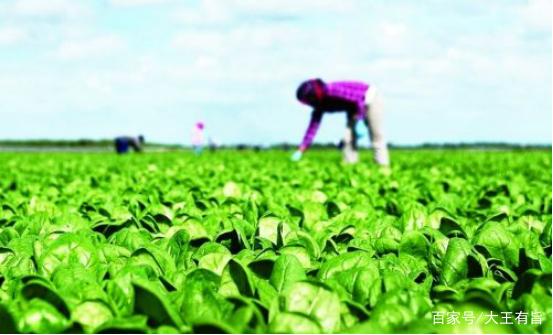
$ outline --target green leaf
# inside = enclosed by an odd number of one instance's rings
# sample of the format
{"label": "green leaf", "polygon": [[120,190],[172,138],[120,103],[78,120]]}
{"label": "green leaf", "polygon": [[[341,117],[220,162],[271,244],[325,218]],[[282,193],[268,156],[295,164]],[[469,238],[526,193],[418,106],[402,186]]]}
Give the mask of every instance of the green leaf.
{"label": "green leaf", "polygon": [[113,313],[107,304],[102,301],[84,301],[75,307],[72,313],[72,318],[81,324],[87,332],[92,332],[99,326],[105,323],[113,318]]}
{"label": "green leaf", "polygon": [[549,247],[550,252],[549,253],[550,257],[551,256],[552,236],[552,225],[551,221],[549,221],[544,228],[542,232],[539,237],[541,245],[545,248]]}
{"label": "green leaf", "polygon": [[199,322],[193,325],[192,329],[193,333],[202,334],[232,334],[236,332],[231,326],[220,322],[209,320],[211,321]]}
{"label": "green leaf", "polygon": [[308,250],[304,246],[291,244],[289,243],[288,245],[283,247],[279,249],[279,252],[284,255],[292,255],[298,259],[304,269],[309,269],[313,268],[314,264],[312,261],[312,258]]}
{"label": "green leaf", "polygon": [[399,333],[403,329],[409,328],[410,325],[416,322],[429,312],[432,305],[431,301],[419,290],[417,291],[403,289],[405,290],[396,290],[386,293],[380,300],[371,313],[370,320],[357,326],[348,331],[358,333],[370,332],[375,333]]}
{"label": "green leaf", "polygon": [[341,320],[342,328],[348,328],[360,322],[368,320],[369,314],[368,310],[363,306],[359,304],[349,300],[344,300],[346,301],[342,301]]}
{"label": "green leaf", "polygon": [[98,262],[98,255],[97,248],[92,244],[91,240],[75,234],[70,233],[59,237],[38,255],[34,254],[37,256],[39,268],[44,274],[51,275],[59,265],[71,266],[71,264],[79,264],[87,268],[95,266]]}
{"label": "green leaf", "polygon": [[190,219],[185,222],[183,226],[186,231],[190,237],[190,242],[192,246],[197,247],[201,246],[202,244],[211,240],[207,231],[201,223],[194,219]]}
{"label": "green leaf", "polygon": [[23,286],[21,293],[24,298],[28,300],[32,300],[36,298],[41,299],[49,303],[53,306],[63,315],[67,318],[71,317],[70,316],[70,312],[68,307],[66,303],[54,289],[42,281],[35,280],[31,280]]}
{"label": "green leaf", "polygon": [[473,244],[483,246],[489,252],[492,257],[502,260],[507,267],[514,267],[518,265],[518,240],[503,227],[500,223],[493,222],[485,223],[473,239]]}
{"label": "green leaf", "polygon": [[382,281],[376,264],[368,266],[365,268],[357,270],[349,281],[353,283],[351,291],[352,298],[355,302],[372,307],[376,305],[382,290]]}
{"label": "green leaf", "polygon": [[228,322],[227,323],[232,325],[233,328],[242,333],[262,333],[266,331],[266,327],[263,315],[258,306],[258,305],[248,298],[240,297],[230,297],[226,299],[232,304],[232,309],[227,318]]}
{"label": "green leaf", "polygon": [[146,315],[151,322],[156,325],[167,325],[179,327],[182,323],[178,314],[173,308],[173,305],[166,299],[166,295],[152,285],[143,281],[135,281],[132,282],[135,297],[134,308],[135,313]]}
{"label": "green leaf", "polygon": [[283,242],[282,239],[290,232],[290,228],[288,224],[284,223],[276,217],[271,216],[267,216],[260,219],[258,223],[258,228],[257,235],[262,238],[271,241],[273,245],[277,245]]}
{"label": "green leaf", "polygon": [[517,299],[525,293],[530,293],[534,284],[541,278],[542,274],[539,270],[531,269],[522,274],[519,280],[517,280],[513,289],[512,296],[513,299]]}
{"label": "green leaf", "polygon": [[306,249],[311,259],[319,259],[321,252],[319,246],[313,237],[309,234],[303,231],[291,231],[287,236],[287,246],[301,245]]}
{"label": "green leaf", "polygon": [[403,235],[399,247],[399,253],[402,254],[402,253],[407,254],[423,259],[427,259],[429,255],[430,249],[430,245],[428,241],[423,234],[417,231],[411,231]]}
{"label": "green leaf", "polygon": [[357,268],[361,268],[366,266],[370,266],[374,261],[369,253],[364,251],[353,251],[333,258],[322,264],[318,273],[317,277],[321,280],[325,280],[339,273],[352,269]]}
{"label": "green leaf", "polygon": [[122,318],[118,318],[110,320],[103,324],[94,331],[95,333],[104,334],[121,334],[146,333],[148,329],[147,322],[147,317],[142,315],[135,315],[130,317]]}
{"label": "green leaf", "polygon": [[291,255],[281,255],[276,261],[270,278],[270,282],[275,288],[278,292],[282,292],[296,282],[306,279],[306,276],[303,268],[301,264],[295,256]]}
{"label": "green leaf", "polygon": [[267,309],[275,300],[278,296],[277,290],[266,280],[258,280],[256,287],[256,293],[259,299],[261,304]]}
{"label": "green leaf", "polygon": [[467,236],[464,230],[458,222],[451,218],[446,216],[445,216],[441,218],[439,231],[444,235],[448,237],[457,237],[466,238]]}
{"label": "green leaf", "polygon": [[221,275],[228,262],[231,260],[232,257],[228,251],[225,253],[210,253],[202,257],[199,262],[198,265],[199,268],[203,268],[211,271],[219,275]]}
{"label": "green leaf", "polygon": [[234,254],[238,253],[240,250],[250,248],[247,240],[243,233],[237,229],[231,229],[226,231],[222,232],[216,236],[215,241],[225,246]]}
{"label": "green leaf", "polygon": [[322,328],[316,319],[306,314],[298,312],[279,312],[269,324],[269,332],[279,334],[319,334],[323,332]]}
{"label": "green leaf", "polygon": [[9,258],[11,258],[15,256],[15,253],[9,248],[0,247],[0,265],[1,265],[5,262],[9,261]]}
{"label": "green leaf", "polygon": [[18,329],[23,333],[62,333],[69,325],[69,321],[53,306],[47,302],[40,299],[32,299],[26,304],[24,306],[19,317],[18,324]]}
{"label": "green leaf", "polygon": [[253,297],[254,293],[254,288],[250,274],[248,270],[238,261],[232,258],[227,264],[231,278],[241,294],[248,296]]}
{"label": "green leaf", "polygon": [[293,284],[283,294],[281,304],[282,311],[291,312],[298,312],[310,316],[318,322],[324,332],[335,332],[339,330],[340,320],[340,300],[338,295],[327,287],[319,283],[304,281],[300,281]]}
{"label": "green leaf", "polygon": [[248,268],[255,274],[260,278],[267,280],[270,278],[274,268],[275,264],[275,259],[271,258],[260,258],[262,259],[257,259],[252,261],[248,264]]}
{"label": "green leaf", "polygon": [[333,201],[327,201],[325,204],[328,217],[331,218],[338,215],[341,211],[339,206]]}
{"label": "green leaf", "polygon": [[179,269],[183,268],[186,262],[186,256],[190,240],[190,237],[187,232],[183,229],[179,229],[170,236],[168,243],[167,241],[166,249],[173,260],[175,265]]}
{"label": "green leaf", "polygon": [[115,279],[109,280],[104,281],[104,288],[107,294],[112,305],[117,310],[119,315],[128,315],[132,314],[134,307],[134,303],[135,297],[133,287],[131,281],[130,276],[123,276]]}
{"label": "green leaf", "polygon": [[15,321],[11,313],[7,307],[7,306],[1,303],[0,304],[0,333],[4,334],[17,333],[17,329]]}
{"label": "green leaf", "polygon": [[442,262],[442,272],[440,278],[440,283],[450,286],[467,277],[468,273],[468,265],[467,258],[470,252],[471,248],[470,244],[465,239],[459,238],[451,238],[449,242],[446,253]]}
{"label": "green leaf", "polygon": [[185,281],[182,292],[182,301],[180,310],[186,322],[193,324],[199,321],[212,320],[220,320],[222,319],[229,304],[217,292],[219,288],[221,280],[219,276],[209,270],[201,269],[196,269],[188,274]]}

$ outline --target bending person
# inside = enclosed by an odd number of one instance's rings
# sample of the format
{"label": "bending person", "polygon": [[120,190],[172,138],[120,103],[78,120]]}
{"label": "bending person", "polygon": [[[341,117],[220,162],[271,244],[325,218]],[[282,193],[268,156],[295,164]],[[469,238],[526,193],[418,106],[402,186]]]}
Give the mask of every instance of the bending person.
{"label": "bending person", "polygon": [[299,101],[312,107],[311,119],[301,144],[291,158],[296,161],[300,160],[303,154],[309,147],[313,141],[325,113],[346,112],[346,130],[343,143],[343,152],[344,160],[348,163],[356,163],[358,159],[357,140],[364,135],[366,128],[369,132],[375,162],[381,165],[389,165],[389,156],[387,144],[384,138],[382,119],[382,102],[375,87],[362,82],[348,81],[326,83],[319,79],[312,79],[304,82],[298,87],[296,95]]}
{"label": "bending person", "polygon": [[123,154],[128,152],[131,147],[135,152],[142,152],[145,140],[143,135],[139,135],[138,137],[124,136],[117,137],[114,142],[115,146],[115,149],[118,154]]}

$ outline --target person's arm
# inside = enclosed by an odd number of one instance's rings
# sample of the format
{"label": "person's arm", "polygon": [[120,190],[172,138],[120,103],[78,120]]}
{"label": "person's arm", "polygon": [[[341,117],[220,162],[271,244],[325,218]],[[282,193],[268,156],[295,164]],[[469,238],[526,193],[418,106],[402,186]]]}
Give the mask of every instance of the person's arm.
{"label": "person's arm", "polygon": [[303,140],[299,147],[299,151],[303,152],[309,148],[312,143],[315,136],[319,128],[322,118],[322,112],[315,109],[312,113],[310,122],[308,127],[303,138]]}

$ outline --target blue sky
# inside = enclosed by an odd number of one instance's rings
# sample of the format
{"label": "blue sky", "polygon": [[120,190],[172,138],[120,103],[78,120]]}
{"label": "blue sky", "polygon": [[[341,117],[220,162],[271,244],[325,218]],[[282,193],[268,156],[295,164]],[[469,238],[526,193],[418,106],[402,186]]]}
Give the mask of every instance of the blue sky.
{"label": "blue sky", "polygon": [[[145,134],[147,140],[169,143],[187,143],[195,120],[204,120],[211,137],[222,143],[252,143],[299,142],[309,119],[309,109],[295,101],[295,87],[304,79],[318,76],[326,80],[358,79],[379,86],[385,102],[387,138],[394,143],[501,141],[524,143],[551,143],[551,56],[551,0],[490,0],[486,1],[430,0],[302,0],[0,0],[0,138],[107,138],[122,134]],[[342,114],[325,117],[316,142],[336,142],[342,135],[345,122]]]}

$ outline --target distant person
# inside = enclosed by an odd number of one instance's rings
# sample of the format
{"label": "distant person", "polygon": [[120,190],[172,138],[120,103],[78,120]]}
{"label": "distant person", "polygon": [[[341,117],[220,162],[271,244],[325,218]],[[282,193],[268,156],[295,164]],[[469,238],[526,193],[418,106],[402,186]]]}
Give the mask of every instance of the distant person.
{"label": "distant person", "polygon": [[136,152],[142,152],[145,139],[143,135],[139,135],[138,137],[124,136],[117,137],[114,142],[115,144],[115,149],[118,154],[123,154],[128,152],[132,148]]}
{"label": "distant person", "polygon": [[191,138],[192,145],[194,152],[198,155],[202,153],[205,142],[204,130],[205,126],[203,122],[197,122],[194,127],[192,133],[192,140]]}
{"label": "distant person", "polygon": [[346,131],[343,141],[342,149],[345,162],[350,163],[356,163],[358,159],[357,140],[366,134],[365,128],[369,130],[374,159],[377,164],[385,166],[389,165],[389,154],[382,127],[383,115],[381,99],[375,87],[362,82],[350,81],[332,82],[326,83],[320,79],[312,79],[304,82],[298,87],[296,94],[299,101],[314,108],[313,109],[310,122],[303,139],[297,151],[293,154],[292,159],[296,161],[300,160],[303,154],[310,146],[318,130],[324,113],[346,112]]}

